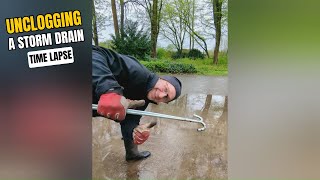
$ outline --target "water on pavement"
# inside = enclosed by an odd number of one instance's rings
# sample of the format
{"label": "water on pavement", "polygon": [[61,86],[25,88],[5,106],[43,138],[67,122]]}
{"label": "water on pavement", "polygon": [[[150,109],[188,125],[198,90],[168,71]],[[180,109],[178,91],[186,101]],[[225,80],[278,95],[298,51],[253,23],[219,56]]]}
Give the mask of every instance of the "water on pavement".
{"label": "water on pavement", "polygon": [[152,121],[158,121],[157,125],[151,130],[151,134],[148,140],[143,144],[139,146],[139,150],[148,150],[153,154],[145,160],[134,162],[126,162],[124,146],[121,137],[120,125],[103,117],[93,118],[92,122],[93,128],[93,137],[92,142],[93,152],[93,179],[227,179],[227,118],[227,106],[228,102],[227,89],[227,77],[193,76],[178,76],[183,85],[183,91],[180,98],[168,104],[162,104],[158,105],[150,104],[146,110],[154,112],[167,114],[189,118],[193,118],[193,114],[201,115],[207,125],[207,130],[198,133],[197,129],[202,125],[195,123],[143,116],[140,123]]}

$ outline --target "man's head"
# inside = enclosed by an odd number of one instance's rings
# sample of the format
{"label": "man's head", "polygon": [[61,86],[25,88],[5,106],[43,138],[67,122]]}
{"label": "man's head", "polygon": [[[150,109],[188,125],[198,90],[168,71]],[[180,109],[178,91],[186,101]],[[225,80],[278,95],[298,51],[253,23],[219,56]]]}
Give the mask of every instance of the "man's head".
{"label": "man's head", "polygon": [[167,103],[179,97],[181,93],[181,83],[176,77],[170,76],[164,76],[160,77],[155,85],[148,93],[147,98],[152,101],[158,103],[160,102]]}

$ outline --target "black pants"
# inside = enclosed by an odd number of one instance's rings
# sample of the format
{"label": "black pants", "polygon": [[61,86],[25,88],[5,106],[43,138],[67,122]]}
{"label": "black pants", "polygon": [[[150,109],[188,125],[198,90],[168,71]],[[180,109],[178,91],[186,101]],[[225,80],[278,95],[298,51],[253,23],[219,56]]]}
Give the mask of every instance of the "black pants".
{"label": "black pants", "polygon": [[[125,119],[120,123],[121,127],[121,132],[124,140],[133,140],[133,135],[132,135],[134,128],[135,128],[139,125],[141,116],[127,115]],[[92,115],[93,117],[102,116],[98,114],[97,111],[92,111]]]}
{"label": "black pants", "polygon": [[133,140],[133,133],[132,135],[134,128],[135,128],[139,125],[141,116],[139,116],[127,115],[125,119],[125,121],[124,119],[121,123],[120,122],[121,128],[122,135],[124,140]]}

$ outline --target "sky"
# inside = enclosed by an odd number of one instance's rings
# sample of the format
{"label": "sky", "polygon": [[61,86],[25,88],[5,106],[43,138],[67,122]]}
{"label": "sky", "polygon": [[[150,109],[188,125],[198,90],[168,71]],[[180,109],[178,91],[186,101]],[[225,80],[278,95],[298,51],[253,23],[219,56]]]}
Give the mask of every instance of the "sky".
{"label": "sky", "polygon": [[[106,16],[105,20],[106,22],[104,26],[104,29],[98,29],[99,38],[99,42],[103,42],[109,40],[111,40],[111,34],[114,34],[114,30],[111,13],[109,9],[111,8],[106,6],[104,6],[108,8],[101,9],[95,10]],[[224,51],[228,49],[228,36],[227,31],[228,33],[227,27],[224,27],[223,32],[225,32],[222,36],[222,38],[220,44],[220,51]],[[140,17],[136,17],[144,13],[140,13],[140,12],[145,10],[143,9],[141,10],[133,8],[126,12],[130,15],[130,19],[134,21]],[[158,42],[157,46],[160,47],[166,48],[168,45],[172,44],[169,40],[165,38],[160,34],[158,38]],[[208,48],[209,51],[213,51],[215,44],[215,39],[211,38],[206,41]],[[184,45],[184,49],[188,49],[189,47],[189,38],[187,35],[185,41]],[[195,42],[195,48],[202,50],[200,46]],[[203,0],[201,0],[197,2],[200,7],[202,2],[203,4]],[[107,2],[105,3],[110,3],[110,0],[104,0]],[[150,22],[145,22],[148,23]]]}

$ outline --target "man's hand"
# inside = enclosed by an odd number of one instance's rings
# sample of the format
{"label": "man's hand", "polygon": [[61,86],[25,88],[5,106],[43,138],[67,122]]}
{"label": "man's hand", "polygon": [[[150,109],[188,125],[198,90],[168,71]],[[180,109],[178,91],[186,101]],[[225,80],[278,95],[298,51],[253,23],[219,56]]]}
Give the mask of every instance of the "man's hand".
{"label": "man's hand", "polygon": [[152,123],[143,124],[136,127],[133,132],[133,136],[134,144],[135,144],[139,145],[144,143],[148,138],[150,135],[150,128],[151,128],[157,124],[156,122],[150,122]]}
{"label": "man's hand", "polygon": [[116,93],[108,93],[101,95],[98,103],[98,107],[97,112],[101,115],[110,119],[117,121],[121,121],[125,119],[126,114],[126,110],[129,108],[134,108],[142,106],[145,104],[145,100],[129,100],[122,96]]}

